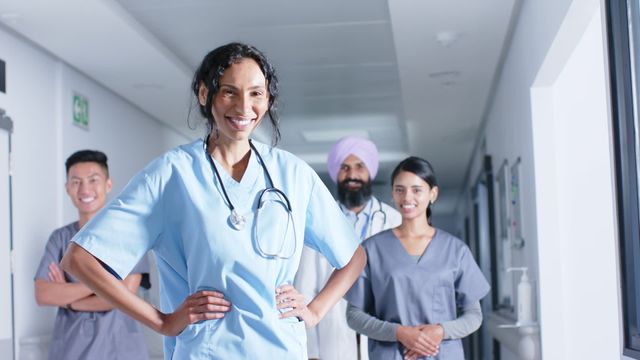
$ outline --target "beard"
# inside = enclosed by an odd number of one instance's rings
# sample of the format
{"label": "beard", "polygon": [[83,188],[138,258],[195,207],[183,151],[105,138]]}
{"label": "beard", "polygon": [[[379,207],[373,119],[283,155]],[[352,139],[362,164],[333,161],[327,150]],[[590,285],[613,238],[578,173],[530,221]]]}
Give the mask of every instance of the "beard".
{"label": "beard", "polygon": [[[338,199],[341,204],[350,209],[359,207],[363,205],[368,202],[371,197],[372,193],[372,186],[371,181],[365,182],[360,180],[352,179],[346,179],[339,183],[337,188],[338,192]],[[349,189],[347,182],[356,182],[361,184],[360,188],[355,190]]]}

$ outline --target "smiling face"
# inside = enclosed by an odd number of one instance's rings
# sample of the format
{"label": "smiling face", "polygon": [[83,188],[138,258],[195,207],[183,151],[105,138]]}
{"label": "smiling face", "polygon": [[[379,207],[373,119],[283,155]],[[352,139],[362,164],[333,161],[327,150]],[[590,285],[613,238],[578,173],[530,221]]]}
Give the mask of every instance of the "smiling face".
{"label": "smiling face", "polygon": [[428,183],[414,173],[406,171],[400,171],[393,180],[393,186],[392,193],[395,204],[404,219],[413,219],[423,217],[426,221],[426,216],[427,208],[430,202],[434,202],[437,198],[438,192],[438,187],[431,188]]}
{"label": "smiling face", "polygon": [[78,210],[81,223],[88,221],[93,216],[105,205],[107,198],[107,194],[111,191],[112,185],[111,179],[109,178],[105,169],[99,164],[95,162],[79,162],[70,167],[67,175],[66,190],[74,205]]}
{"label": "smiling face", "polygon": [[[244,58],[228,67],[220,78],[218,91],[213,97],[212,112],[219,138],[215,141],[226,143],[248,139],[251,133],[258,125],[267,111],[269,104],[268,84],[265,77],[257,63],[252,59]],[[205,105],[208,89],[202,84],[198,95],[200,104]]]}
{"label": "smiling face", "polygon": [[359,208],[369,201],[372,192],[369,172],[363,161],[355,155],[349,155],[342,163],[337,175],[338,193],[339,201],[349,209]]}

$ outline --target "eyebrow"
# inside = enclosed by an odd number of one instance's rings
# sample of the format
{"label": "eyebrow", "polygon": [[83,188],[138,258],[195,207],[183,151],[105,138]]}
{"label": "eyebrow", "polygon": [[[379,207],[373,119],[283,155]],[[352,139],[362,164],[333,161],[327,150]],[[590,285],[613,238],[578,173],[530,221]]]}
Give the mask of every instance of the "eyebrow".
{"label": "eyebrow", "polygon": [[[85,177],[85,178],[89,178],[98,176],[99,178],[100,174],[98,172],[94,172]],[[68,178],[70,179],[82,179],[84,178],[79,176],[73,175]]]}
{"label": "eyebrow", "polygon": [[[262,89],[267,89],[267,86],[265,85],[255,85],[248,88],[249,90]],[[224,84],[220,84],[220,88],[224,87],[228,87],[234,89],[234,90],[238,90],[238,87],[235,86],[231,84],[226,84],[222,83]]]}

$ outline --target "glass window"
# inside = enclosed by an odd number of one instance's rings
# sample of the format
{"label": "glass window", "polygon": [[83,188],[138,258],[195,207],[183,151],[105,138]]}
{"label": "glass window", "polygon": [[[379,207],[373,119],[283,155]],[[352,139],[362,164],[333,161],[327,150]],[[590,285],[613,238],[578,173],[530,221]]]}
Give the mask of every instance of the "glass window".
{"label": "glass window", "polygon": [[637,0],[610,0],[606,2],[609,57],[613,130],[615,157],[616,199],[620,245],[624,332],[624,355],[640,360],[640,231],[638,182],[639,178],[638,166],[640,153],[638,149],[639,142],[637,109],[639,104],[637,90],[640,84],[637,74],[640,69],[640,5]]}

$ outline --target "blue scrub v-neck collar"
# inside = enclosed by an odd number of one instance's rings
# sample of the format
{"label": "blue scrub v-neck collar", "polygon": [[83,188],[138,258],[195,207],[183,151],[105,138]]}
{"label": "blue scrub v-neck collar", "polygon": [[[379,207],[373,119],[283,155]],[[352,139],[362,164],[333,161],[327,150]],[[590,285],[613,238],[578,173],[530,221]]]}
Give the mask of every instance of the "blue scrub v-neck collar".
{"label": "blue scrub v-neck collar", "polygon": [[[407,251],[396,234],[395,234],[392,229],[387,230],[390,231],[394,241],[396,245],[396,250],[400,253],[399,257],[406,259],[411,260],[410,264],[419,265],[425,262],[425,258],[436,251],[432,249],[434,246],[434,241],[439,237],[440,231],[436,228],[434,228],[436,232],[431,240],[420,256],[417,262],[412,257]],[[438,246],[439,242],[438,240],[435,246]]]}
{"label": "blue scrub v-neck collar", "polygon": [[[262,170],[261,166],[258,162],[256,154],[250,148],[250,157],[248,161],[247,167],[240,181],[236,181],[216,159],[212,155],[211,158],[217,168],[224,185],[228,189],[243,189],[248,190],[253,188],[258,178],[258,175]],[[205,161],[207,156],[211,156],[205,153]]]}

